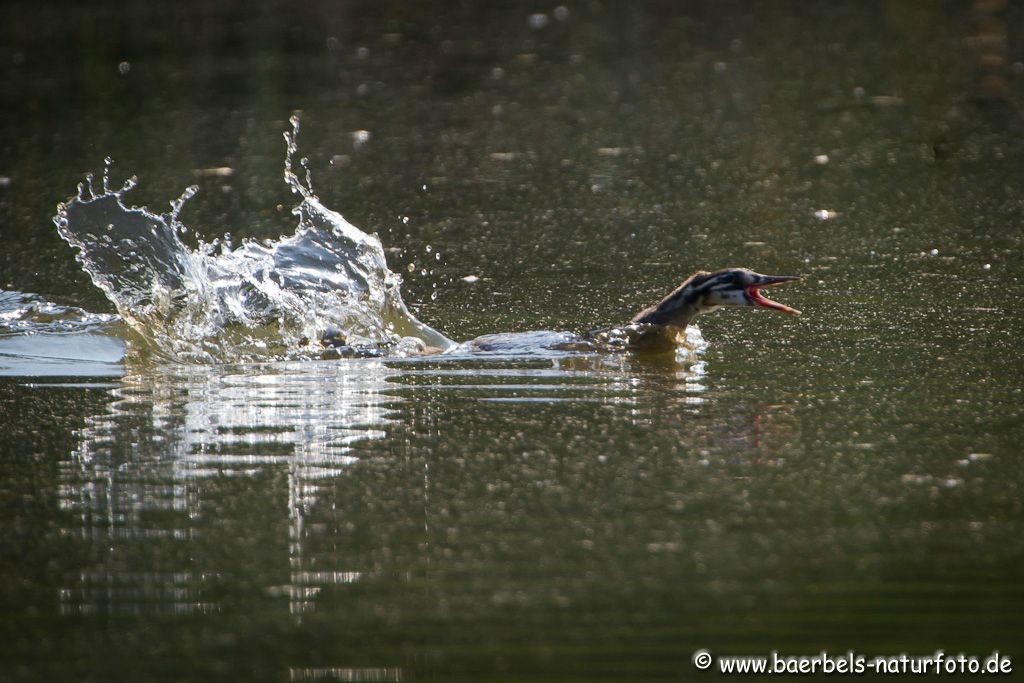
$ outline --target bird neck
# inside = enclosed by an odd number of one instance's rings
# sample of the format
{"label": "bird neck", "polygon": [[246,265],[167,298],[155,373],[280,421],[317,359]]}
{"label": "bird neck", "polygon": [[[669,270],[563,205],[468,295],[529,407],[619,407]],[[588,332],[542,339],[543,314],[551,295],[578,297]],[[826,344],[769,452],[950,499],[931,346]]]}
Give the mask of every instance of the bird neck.
{"label": "bird neck", "polygon": [[631,323],[658,325],[685,329],[694,317],[700,312],[698,304],[699,294],[685,283],[658,303],[640,312],[632,318]]}

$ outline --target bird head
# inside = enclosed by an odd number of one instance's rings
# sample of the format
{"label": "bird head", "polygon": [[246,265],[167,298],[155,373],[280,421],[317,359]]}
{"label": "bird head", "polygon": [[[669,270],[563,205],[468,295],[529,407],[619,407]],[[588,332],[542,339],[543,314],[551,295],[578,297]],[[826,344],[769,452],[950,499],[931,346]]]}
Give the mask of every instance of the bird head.
{"label": "bird head", "polygon": [[761,288],[798,280],[799,276],[774,276],[762,275],[743,268],[731,268],[709,273],[703,281],[694,283],[692,289],[699,297],[699,312],[704,312],[725,305],[752,306],[771,309],[799,316],[800,311],[769,299],[760,293]]}
{"label": "bird head", "polygon": [[745,268],[730,268],[711,272],[697,272],[660,302],[636,315],[632,322],[685,327],[694,316],[717,309],[721,306],[751,306],[771,309],[799,316],[800,311],[771,300],[761,294],[761,288],[798,280],[798,276],[774,276],[762,275]]}

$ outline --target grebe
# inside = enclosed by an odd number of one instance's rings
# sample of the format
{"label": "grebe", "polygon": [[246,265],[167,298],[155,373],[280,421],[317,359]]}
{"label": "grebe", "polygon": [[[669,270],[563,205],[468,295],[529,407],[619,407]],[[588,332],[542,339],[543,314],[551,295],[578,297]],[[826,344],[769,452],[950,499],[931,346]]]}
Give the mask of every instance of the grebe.
{"label": "grebe", "polygon": [[[759,274],[744,268],[729,268],[712,272],[700,271],[691,276],[658,303],[639,312],[627,324],[593,330],[583,335],[560,332],[530,332],[485,335],[455,347],[452,352],[475,352],[517,354],[547,350],[566,351],[625,351],[649,353],[674,352],[685,339],[684,331],[696,316],[724,306],[744,306],[765,308],[799,316],[800,311],[767,298],[760,293],[761,288],[798,280],[799,276],[771,276]],[[429,348],[425,353],[440,352]]]}

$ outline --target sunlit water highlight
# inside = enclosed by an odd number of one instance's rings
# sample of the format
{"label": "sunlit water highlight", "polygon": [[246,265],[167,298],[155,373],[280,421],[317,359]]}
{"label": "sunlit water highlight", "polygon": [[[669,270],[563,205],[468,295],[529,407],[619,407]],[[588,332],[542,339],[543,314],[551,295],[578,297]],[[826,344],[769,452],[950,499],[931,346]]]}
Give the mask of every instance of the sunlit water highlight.
{"label": "sunlit water highlight", "polygon": [[0,291],[0,375],[42,376],[49,375],[117,376],[123,374],[122,361],[126,347],[118,334],[123,328],[117,315],[90,313],[79,308],[55,304],[35,295],[11,291]]}

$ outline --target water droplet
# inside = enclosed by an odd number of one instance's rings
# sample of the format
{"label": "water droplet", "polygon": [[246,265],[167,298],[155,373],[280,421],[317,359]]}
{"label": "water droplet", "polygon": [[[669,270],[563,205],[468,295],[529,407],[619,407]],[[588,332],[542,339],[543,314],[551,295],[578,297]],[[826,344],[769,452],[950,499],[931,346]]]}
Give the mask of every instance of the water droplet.
{"label": "water droplet", "polygon": [[408,264],[407,269],[408,272],[411,273],[415,272],[416,268],[416,267],[415,263],[412,263],[412,262]]}
{"label": "water droplet", "polygon": [[430,253],[433,251],[432,246],[428,244],[428,245],[425,246],[425,251],[426,253]]}
{"label": "water droplet", "polygon": [[306,188],[310,195],[315,195],[311,176],[310,163],[308,157],[302,157],[300,160],[300,165],[304,168],[305,172]]}
{"label": "water droplet", "polygon": [[528,20],[528,25],[533,29],[541,29],[548,25],[549,19],[545,13],[534,13],[529,15]]}
{"label": "water droplet", "polygon": [[361,129],[352,132],[351,135],[354,147],[361,147],[370,141],[371,137],[371,131]]}
{"label": "water droplet", "polygon": [[827,154],[819,154],[814,157],[815,163],[819,165],[827,165],[830,160]]}
{"label": "water droplet", "polygon": [[123,61],[118,64],[117,70],[118,69],[119,74],[123,76],[128,74],[131,69],[131,64],[127,61]]}
{"label": "water droplet", "polygon": [[481,279],[476,275],[468,275],[461,278],[464,282],[472,284],[477,282]]}

